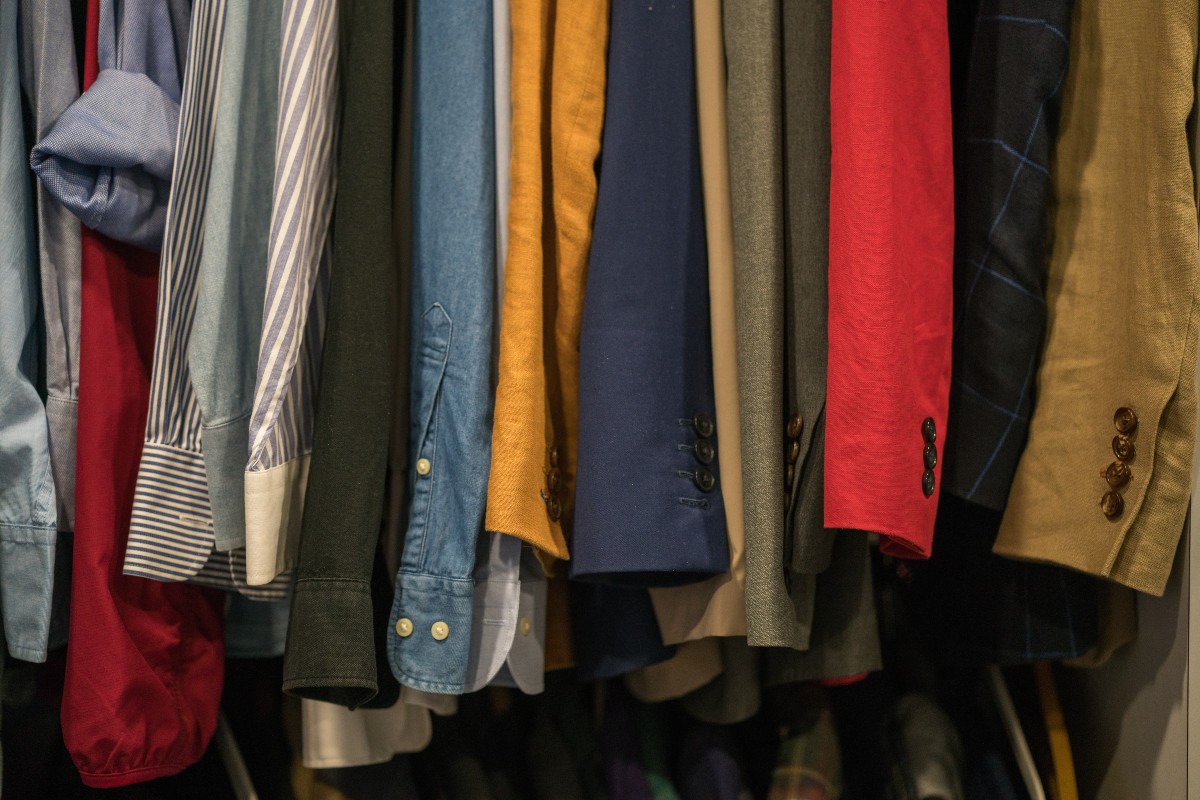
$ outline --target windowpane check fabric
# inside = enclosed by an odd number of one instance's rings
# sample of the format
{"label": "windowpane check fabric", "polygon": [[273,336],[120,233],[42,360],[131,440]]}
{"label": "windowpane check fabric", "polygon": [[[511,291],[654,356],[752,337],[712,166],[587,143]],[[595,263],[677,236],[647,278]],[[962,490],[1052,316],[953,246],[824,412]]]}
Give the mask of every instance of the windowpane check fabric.
{"label": "windowpane check fabric", "polygon": [[1003,509],[1027,434],[1046,319],[1046,219],[1051,194],[1050,157],[1058,126],[1061,89],[1066,74],[1072,1],[984,0],[976,17],[956,152],[956,228],[954,361],[943,475],[943,490],[993,510]]}
{"label": "windowpane check fabric", "polygon": [[221,46],[226,0],[197,0],[193,8],[188,58],[185,68],[178,141],[160,270],[158,308],[146,440],[142,452],[124,568],[127,574],[158,580],[189,580],[222,588],[237,588],[265,599],[284,596],[286,583],[264,590],[244,588],[244,554],[215,552],[212,520],[201,448],[201,417],[188,366],[188,353],[195,316],[198,277],[202,256],[205,207],[220,77]]}
{"label": "windowpane check fabric", "polygon": [[248,577],[251,582],[267,581],[295,564],[312,443],[317,375],[325,323],[332,244],[329,235],[336,185],[336,144],[339,109],[337,0],[285,0],[283,7],[275,168],[267,279],[255,390],[249,428],[250,451],[245,476],[245,498]]}

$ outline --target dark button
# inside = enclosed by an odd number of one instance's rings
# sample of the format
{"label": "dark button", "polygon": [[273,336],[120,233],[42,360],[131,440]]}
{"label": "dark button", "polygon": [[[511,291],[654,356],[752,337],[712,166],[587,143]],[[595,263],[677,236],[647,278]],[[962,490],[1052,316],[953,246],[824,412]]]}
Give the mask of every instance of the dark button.
{"label": "dark button", "polygon": [[713,424],[712,417],[702,412],[692,418],[692,426],[701,439],[706,439],[711,436],[716,428]]}
{"label": "dark button", "polygon": [[706,492],[712,491],[716,484],[716,479],[712,472],[705,468],[701,467],[694,472],[693,480],[695,484],[701,491]]}
{"label": "dark button", "polygon": [[797,462],[800,454],[800,445],[798,441],[793,440],[790,445],[787,456],[787,460],[789,464],[793,464]]}
{"label": "dark button", "polygon": [[556,446],[551,446],[548,451],[548,457],[551,467],[558,467],[558,451]]}
{"label": "dark button", "polygon": [[928,469],[924,471],[922,478],[922,491],[926,497],[930,497],[934,492],[936,481],[935,476],[932,470]]}
{"label": "dark button", "polygon": [[937,435],[936,424],[932,417],[927,417],[922,424],[922,435],[926,442],[931,443],[936,442]]}
{"label": "dark button", "polygon": [[935,468],[937,464],[938,456],[936,447],[931,443],[926,443],[923,452],[923,459],[925,468],[931,470]]}
{"label": "dark button", "polygon": [[802,431],[803,421],[801,414],[793,414],[787,422],[786,432],[789,439],[798,439]]}
{"label": "dark button", "polygon": [[794,484],[795,469],[793,464],[788,464],[786,470],[786,483],[789,493]]}
{"label": "dark button", "polygon": [[701,463],[705,465],[709,465],[713,463],[715,456],[715,450],[712,445],[707,439],[699,439],[694,444],[692,449],[696,459]]}
{"label": "dark button", "polygon": [[556,492],[559,487],[561,476],[560,471],[556,468],[551,468],[546,477],[546,483],[548,490],[552,493]]}
{"label": "dark button", "polygon": [[556,521],[560,519],[562,511],[561,501],[559,499],[555,494],[549,497],[547,504],[547,508],[548,514],[551,520]]}
{"label": "dark button", "polygon": [[1103,513],[1107,518],[1112,519],[1121,515],[1123,511],[1123,499],[1121,495],[1115,491],[1109,491],[1101,498],[1100,505]]}
{"label": "dark button", "polygon": [[1111,463],[1105,471],[1105,478],[1110,487],[1115,489],[1120,487],[1127,483],[1131,478],[1131,471],[1127,464],[1120,459]]}
{"label": "dark button", "polygon": [[1112,439],[1112,449],[1117,458],[1126,461],[1132,460],[1135,455],[1135,447],[1133,441],[1127,436],[1119,434]]}
{"label": "dark button", "polygon": [[1134,411],[1127,407],[1122,407],[1117,409],[1114,415],[1114,424],[1118,432],[1122,434],[1130,434],[1137,428],[1138,422],[1138,418]]}

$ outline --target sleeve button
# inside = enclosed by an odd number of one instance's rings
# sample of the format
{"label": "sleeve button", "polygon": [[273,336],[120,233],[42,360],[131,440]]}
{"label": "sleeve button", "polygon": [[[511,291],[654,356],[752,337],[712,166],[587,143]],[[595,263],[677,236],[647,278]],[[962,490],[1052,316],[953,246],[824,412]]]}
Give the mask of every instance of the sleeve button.
{"label": "sleeve button", "polygon": [[418,474],[423,476],[429,474],[431,470],[431,462],[426,458],[419,458],[416,463],[416,470]]}
{"label": "sleeve button", "polygon": [[397,634],[401,637],[407,637],[411,635],[413,631],[413,624],[410,618],[401,618],[396,622],[395,629]]}
{"label": "sleeve button", "polygon": [[431,628],[431,634],[434,639],[438,641],[443,641],[449,636],[449,627],[444,621],[438,621],[433,624]]}

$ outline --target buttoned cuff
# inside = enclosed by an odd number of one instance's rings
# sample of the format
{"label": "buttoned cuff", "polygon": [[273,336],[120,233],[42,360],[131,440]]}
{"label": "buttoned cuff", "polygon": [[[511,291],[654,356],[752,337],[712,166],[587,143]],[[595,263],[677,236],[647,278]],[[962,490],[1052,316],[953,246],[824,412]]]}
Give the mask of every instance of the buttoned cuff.
{"label": "buttoned cuff", "polygon": [[457,579],[400,572],[398,576],[388,639],[389,658],[393,673],[402,685],[428,692],[459,694],[465,689],[470,645],[474,583],[471,578]]}
{"label": "buttoned cuff", "polygon": [[289,625],[282,687],[284,691],[298,697],[335,703],[353,709],[370,701],[379,691],[375,659],[374,626],[370,584],[366,581],[335,579],[301,579],[296,581]]}
{"label": "buttoned cuff", "polygon": [[0,524],[0,564],[4,565],[0,578],[0,594],[2,598],[4,631],[9,653],[16,658],[39,663],[46,660],[53,593],[57,529],[53,526]]}

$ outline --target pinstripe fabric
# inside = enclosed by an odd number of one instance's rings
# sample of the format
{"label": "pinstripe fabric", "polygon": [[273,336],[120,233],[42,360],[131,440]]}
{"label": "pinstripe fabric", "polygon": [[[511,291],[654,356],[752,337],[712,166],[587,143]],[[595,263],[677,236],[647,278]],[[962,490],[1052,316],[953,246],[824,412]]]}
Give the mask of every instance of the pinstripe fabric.
{"label": "pinstripe fabric", "polygon": [[287,0],[283,3],[275,179],[259,362],[249,432],[250,450],[245,484],[247,552],[251,581],[266,580],[295,565],[312,438],[317,373],[325,321],[331,251],[328,234],[336,188],[335,158],[338,111],[338,25],[336,0]]}
{"label": "pinstripe fabric", "polygon": [[244,556],[216,552],[200,438],[201,417],[187,362],[196,305],[198,272],[201,263],[204,214],[220,75],[221,42],[226,0],[198,0],[193,7],[189,53],[185,69],[181,112],[160,273],[157,318],[146,437],[137,478],[130,531],[124,565],[124,573],[164,581],[190,580],[219,588],[237,588],[253,597],[280,597],[286,592],[286,580],[264,589],[246,589]]}

